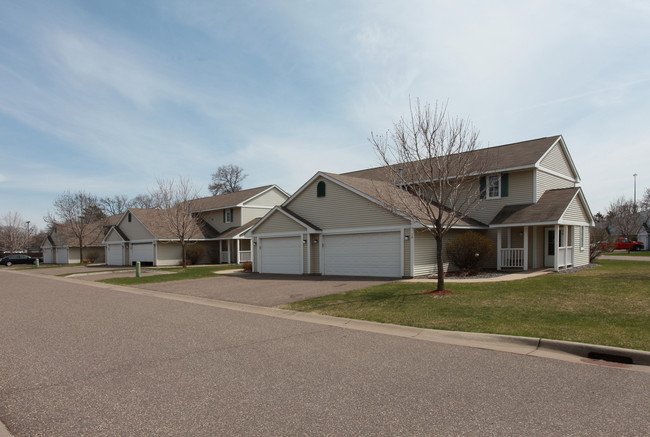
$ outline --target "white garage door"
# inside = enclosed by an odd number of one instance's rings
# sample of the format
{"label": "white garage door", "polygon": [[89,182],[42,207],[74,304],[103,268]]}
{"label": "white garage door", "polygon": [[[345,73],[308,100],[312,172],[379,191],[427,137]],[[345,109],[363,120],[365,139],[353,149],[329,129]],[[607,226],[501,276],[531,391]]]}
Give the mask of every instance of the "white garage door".
{"label": "white garage door", "polygon": [[55,263],[60,264],[68,264],[68,248],[55,248]]}
{"label": "white garage door", "polygon": [[54,262],[54,253],[53,248],[49,247],[45,247],[44,249],[43,247],[43,259],[44,263],[51,264],[55,263]]}
{"label": "white garage door", "polygon": [[261,239],[260,272],[265,273],[302,274],[302,243],[299,237],[284,237],[280,238],[267,238]]}
{"label": "white garage door", "polygon": [[131,258],[132,263],[139,261],[142,263],[154,263],[154,248],[153,243],[141,243],[132,245],[133,253],[132,260]]}
{"label": "white garage door", "polygon": [[123,265],[123,256],[122,252],[123,250],[121,244],[108,244],[107,247],[107,264],[114,266],[119,266]]}
{"label": "white garage door", "polygon": [[399,277],[403,275],[400,256],[401,244],[401,234],[397,232],[387,232],[383,233],[354,234],[346,235],[326,235],[323,240],[324,274],[330,275],[392,277]]}

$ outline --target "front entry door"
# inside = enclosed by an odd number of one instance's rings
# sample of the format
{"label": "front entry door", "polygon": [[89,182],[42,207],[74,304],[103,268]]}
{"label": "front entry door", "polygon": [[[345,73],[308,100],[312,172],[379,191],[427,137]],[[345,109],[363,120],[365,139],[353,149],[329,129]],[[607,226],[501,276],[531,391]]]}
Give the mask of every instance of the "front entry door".
{"label": "front entry door", "polygon": [[555,247],[555,228],[545,228],[545,233],[544,266],[547,267],[554,267]]}

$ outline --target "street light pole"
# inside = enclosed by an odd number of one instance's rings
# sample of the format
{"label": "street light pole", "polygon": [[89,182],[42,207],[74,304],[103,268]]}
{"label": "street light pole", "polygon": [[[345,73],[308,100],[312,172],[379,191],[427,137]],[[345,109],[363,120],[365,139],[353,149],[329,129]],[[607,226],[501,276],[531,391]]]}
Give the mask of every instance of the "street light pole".
{"label": "street light pole", "polygon": [[638,174],[635,173],[633,176],[634,176],[634,209],[636,213],[637,203],[637,178]]}
{"label": "street light pole", "polygon": [[29,251],[30,241],[29,236],[30,238],[30,221],[27,221],[27,240],[26,247],[28,253]]}

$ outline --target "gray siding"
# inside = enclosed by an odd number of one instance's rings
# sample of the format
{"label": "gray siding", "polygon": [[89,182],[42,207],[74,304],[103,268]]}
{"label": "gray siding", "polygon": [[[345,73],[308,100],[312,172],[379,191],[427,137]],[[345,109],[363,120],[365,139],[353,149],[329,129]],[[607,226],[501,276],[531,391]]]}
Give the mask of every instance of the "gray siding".
{"label": "gray siding", "polygon": [[268,213],[273,207],[263,208],[259,208],[241,207],[241,213],[242,217],[241,220],[243,225],[256,218],[262,217]]}
{"label": "gray siding", "polygon": [[[573,241],[574,253],[574,266],[581,266],[589,264],[589,254],[590,244],[589,227],[585,226],[584,227],[578,226],[574,227],[573,235],[574,243]],[[580,242],[580,238],[581,228],[584,228],[584,244],[581,248]]]}
{"label": "gray siding", "polygon": [[[405,219],[397,216],[373,202],[335,183],[323,178],[318,178],[308,186],[286,206],[295,213],[322,229],[339,229],[389,226],[400,226],[409,222]],[[317,198],[316,187],[317,183],[323,179],[326,183],[326,196]]]}
{"label": "gray siding", "polygon": [[228,223],[224,222],[223,209],[208,212],[202,214],[203,219],[210,224],[213,228],[219,232],[223,232],[229,229],[234,227],[238,227],[242,225],[242,213],[241,208],[233,208],[233,221]]}
{"label": "gray siding", "polygon": [[[320,242],[322,236],[317,234],[313,234],[309,236],[311,255],[310,266],[311,264],[311,274],[320,274],[320,248],[321,240]],[[314,243],[315,239],[318,242]]]}

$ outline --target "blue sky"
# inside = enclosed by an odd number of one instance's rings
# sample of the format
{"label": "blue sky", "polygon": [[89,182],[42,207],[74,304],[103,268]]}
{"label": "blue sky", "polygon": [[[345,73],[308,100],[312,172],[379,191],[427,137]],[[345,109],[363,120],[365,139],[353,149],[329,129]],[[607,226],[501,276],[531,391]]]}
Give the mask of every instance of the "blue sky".
{"label": "blue sky", "polygon": [[368,140],[371,132],[383,133],[408,110],[409,96],[427,102],[448,101],[450,113],[472,120],[480,132],[483,146],[492,146],[562,133],[582,178],[582,185],[593,212],[603,211],[616,196],[633,197],[633,173],[638,173],[638,194],[650,183],[650,7],[646,1],[379,1],[121,1],[0,1],[0,215],[13,210],[40,227],[55,198],[66,190],[82,190],[101,196],[124,194],[130,197],[153,189],[157,177],[187,177],[207,195],[210,176],[219,165],[235,163],[247,171],[246,188],[273,183],[292,193],[319,169],[337,173],[375,166],[379,163]]}

